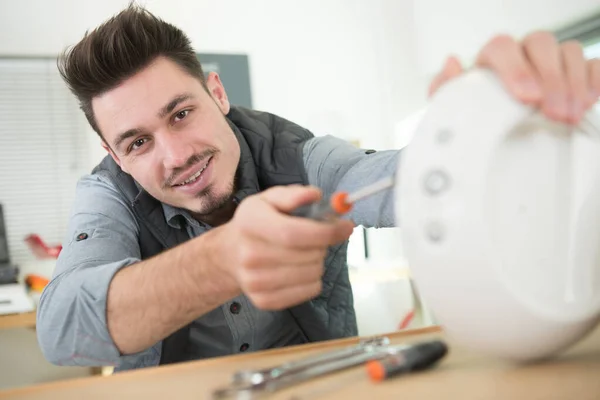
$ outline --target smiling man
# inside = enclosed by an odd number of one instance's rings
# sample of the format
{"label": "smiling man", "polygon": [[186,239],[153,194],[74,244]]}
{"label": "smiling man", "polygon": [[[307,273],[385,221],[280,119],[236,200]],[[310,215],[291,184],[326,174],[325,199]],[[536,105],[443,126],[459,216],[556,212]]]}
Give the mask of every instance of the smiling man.
{"label": "smiling man", "polygon": [[[396,171],[398,151],[365,152],[331,136],[315,137],[309,131],[276,115],[231,106],[217,74],[204,75],[186,34],[139,7],[131,6],[88,34],[61,58],[60,71],[108,153],[100,165],[80,180],[66,238],[53,278],[41,297],[38,315],[38,338],[47,359],[59,365],[113,365],[122,370],[357,335],[357,328],[346,262],[347,241],[354,225],[349,221],[322,223],[289,216],[291,210],[339,190],[351,191]],[[586,61],[577,43],[558,44],[551,35],[539,31],[518,42],[506,36],[495,37],[482,49],[477,65],[496,71],[510,92],[521,101],[539,107],[549,118],[575,124],[600,95],[600,68],[597,60]],[[351,212],[350,219],[357,224],[380,227],[393,226],[393,198],[390,191],[365,200]],[[463,72],[456,59],[450,59],[431,86],[431,91]]]}
{"label": "smiling man", "polygon": [[[145,69],[114,89],[90,99],[98,132],[103,136],[105,147],[124,172],[136,177],[136,181],[153,197],[164,203],[191,211],[194,217],[211,225],[218,225],[231,217],[233,205],[234,182],[240,155],[240,145],[225,116],[230,110],[225,91],[217,74],[208,75],[208,79],[187,73],[184,67],[166,56],[159,56],[151,60]],[[150,59],[154,56],[149,54],[146,58]]]}

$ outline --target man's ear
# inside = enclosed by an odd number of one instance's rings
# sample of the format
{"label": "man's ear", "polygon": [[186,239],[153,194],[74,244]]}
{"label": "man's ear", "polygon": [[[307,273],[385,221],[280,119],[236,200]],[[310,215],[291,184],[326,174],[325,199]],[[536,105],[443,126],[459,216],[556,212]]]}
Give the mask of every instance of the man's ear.
{"label": "man's ear", "polygon": [[119,158],[118,157],[110,147],[103,139],[101,142],[101,146],[108,152],[116,163],[123,171],[127,173],[128,172],[124,170]]}
{"label": "man's ear", "polygon": [[227,94],[218,74],[214,72],[210,72],[206,79],[206,85],[209,93],[221,110],[224,115],[228,114],[230,109],[230,104],[228,99]]}

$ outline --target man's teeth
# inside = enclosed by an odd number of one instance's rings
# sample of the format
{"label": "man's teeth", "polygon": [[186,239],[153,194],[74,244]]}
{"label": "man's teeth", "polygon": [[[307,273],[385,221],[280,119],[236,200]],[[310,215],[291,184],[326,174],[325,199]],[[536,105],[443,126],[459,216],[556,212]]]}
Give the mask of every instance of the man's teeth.
{"label": "man's teeth", "polygon": [[210,157],[209,159],[205,165],[196,173],[179,185],[178,186],[186,185],[195,181],[200,177],[202,173],[206,168],[207,167],[209,162],[210,162]]}

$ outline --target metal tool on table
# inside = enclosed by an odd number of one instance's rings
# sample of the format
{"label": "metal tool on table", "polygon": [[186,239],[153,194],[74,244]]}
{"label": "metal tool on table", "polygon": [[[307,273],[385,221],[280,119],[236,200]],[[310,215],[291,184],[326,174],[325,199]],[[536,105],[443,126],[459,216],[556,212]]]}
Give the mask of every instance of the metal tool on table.
{"label": "metal tool on table", "polygon": [[239,371],[234,374],[230,385],[218,390],[213,393],[213,399],[234,399],[255,398],[259,395],[273,392],[292,385],[332,372],[363,364],[370,360],[389,354],[389,339],[385,337],[376,337],[362,340],[359,344],[315,356],[311,356],[303,359],[282,364],[274,367],[261,370],[249,370]]}
{"label": "metal tool on table", "polygon": [[357,345],[283,364],[268,369],[239,371],[234,374],[230,385],[213,392],[213,399],[253,399],[299,383],[331,373],[340,371],[367,363],[371,361],[380,360],[385,364],[377,364],[369,370],[377,370],[383,368],[382,379],[398,372],[427,368],[446,354],[446,345],[438,341],[414,345],[402,345],[390,346],[388,337],[376,337],[364,340]]}
{"label": "metal tool on table", "polygon": [[302,206],[293,211],[290,215],[308,218],[321,221],[327,221],[338,217],[348,213],[352,208],[355,202],[390,188],[394,186],[395,182],[395,176],[390,176],[375,182],[360,189],[353,193],[349,193],[341,191],[335,193],[329,198],[322,199],[321,201]]}

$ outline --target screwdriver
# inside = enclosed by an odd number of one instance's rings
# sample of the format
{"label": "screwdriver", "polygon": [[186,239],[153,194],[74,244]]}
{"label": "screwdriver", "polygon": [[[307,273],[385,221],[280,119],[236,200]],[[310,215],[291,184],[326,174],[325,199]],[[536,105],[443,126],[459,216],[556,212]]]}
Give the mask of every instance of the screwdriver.
{"label": "screwdriver", "polygon": [[362,188],[351,194],[343,191],[335,192],[329,199],[323,199],[319,201],[301,206],[294,210],[290,215],[300,217],[308,218],[319,221],[330,221],[339,217],[351,211],[355,202],[389,188],[393,186],[395,182],[394,176],[390,176]]}
{"label": "screwdriver", "polygon": [[397,375],[424,370],[431,367],[448,353],[448,348],[445,342],[438,340],[416,344],[399,351],[398,353],[387,356],[382,359],[369,361],[366,366],[368,374],[372,381],[379,382]]}

